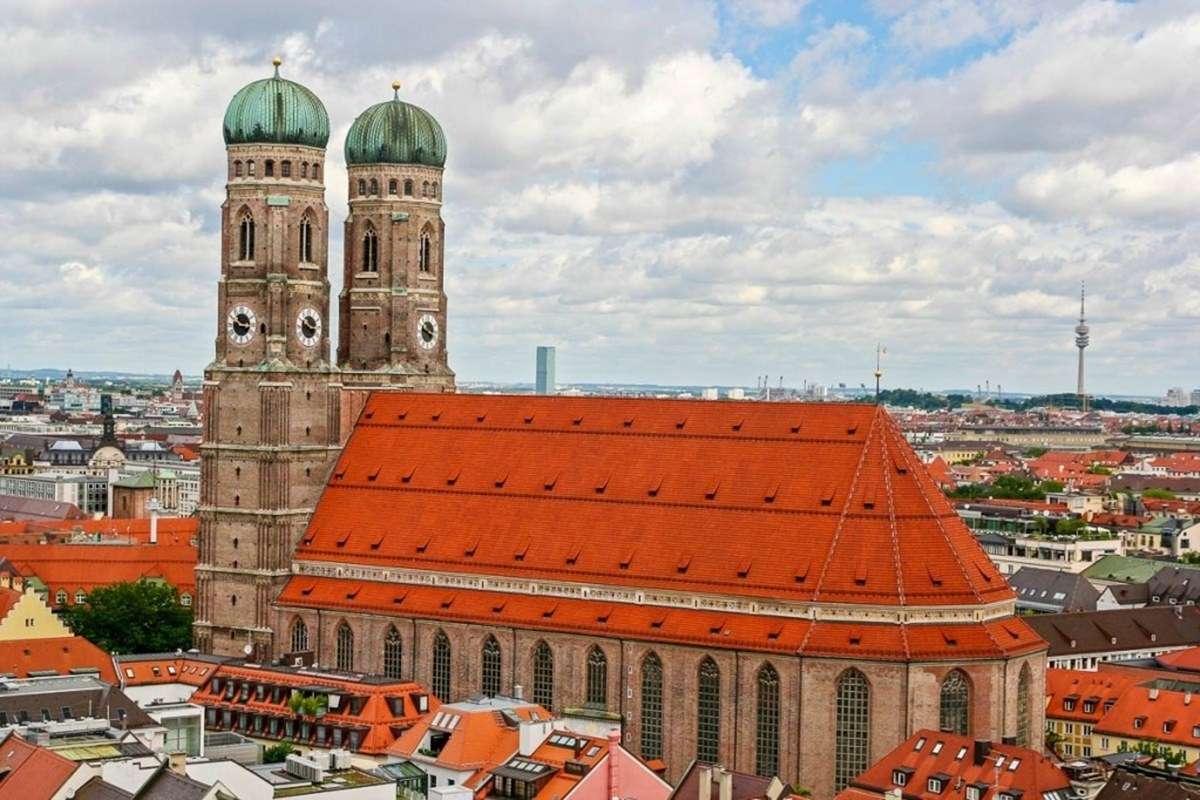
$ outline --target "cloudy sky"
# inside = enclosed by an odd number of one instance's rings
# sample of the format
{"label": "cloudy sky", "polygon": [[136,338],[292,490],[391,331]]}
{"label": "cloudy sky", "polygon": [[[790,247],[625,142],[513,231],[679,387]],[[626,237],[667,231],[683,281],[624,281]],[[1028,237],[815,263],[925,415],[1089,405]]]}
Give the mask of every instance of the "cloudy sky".
{"label": "cloudy sky", "polygon": [[[531,380],[535,345],[558,345],[560,381],[752,384],[761,373],[788,383],[869,381],[876,340],[888,346],[886,384],[930,388],[999,384],[1016,391],[1068,390],[1074,385],[1072,331],[1081,281],[1087,280],[1091,326],[1090,387],[1097,392],[1162,393],[1169,385],[1199,386],[1200,347],[1200,7],[1192,0],[1128,3],[1039,0],[805,0],[401,3],[217,2],[2,0],[0,18],[0,365],[200,372],[212,354],[224,166],[221,121],[228,98],[282,54],[285,73],[322,97],[332,118],[327,199],[336,232],[346,211],[341,142],[356,113],[389,96],[393,77],[404,81],[403,96],[436,114],[450,141],[445,193],[450,361],[462,380]],[[330,246],[336,293],[341,239]]]}

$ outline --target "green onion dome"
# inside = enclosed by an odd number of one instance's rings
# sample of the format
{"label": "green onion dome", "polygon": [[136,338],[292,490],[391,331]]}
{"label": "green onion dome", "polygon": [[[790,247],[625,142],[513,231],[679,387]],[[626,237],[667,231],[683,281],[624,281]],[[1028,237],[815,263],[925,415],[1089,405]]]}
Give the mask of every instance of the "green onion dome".
{"label": "green onion dome", "polygon": [[441,127],[434,117],[423,109],[400,100],[398,94],[400,84],[396,81],[393,85],[395,93],[393,100],[371,106],[359,115],[349,129],[345,143],[345,158],[348,165],[385,163],[398,164],[415,164],[437,167],[444,166],[447,152],[445,136]]}
{"label": "green onion dome", "polygon": [[329,140],[329,119],[325,107],[317,96],[304,86],[279,77],[280,59],[275,58],[275,76],[250,83],[237,92],[230,102],[224,117],[224,139],[226,144],[270,143],[303,145],[324,148]]}

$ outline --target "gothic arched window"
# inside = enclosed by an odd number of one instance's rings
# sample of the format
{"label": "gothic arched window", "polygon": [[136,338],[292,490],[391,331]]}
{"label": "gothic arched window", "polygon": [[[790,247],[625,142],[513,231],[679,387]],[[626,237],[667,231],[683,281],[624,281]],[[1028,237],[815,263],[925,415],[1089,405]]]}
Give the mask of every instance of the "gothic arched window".
{"label": "gothic arched window", "polygon": [[242,218],[240,225],[239,256],[239,261],[253,261],[255,254],[255,225],[253,217],[247,212]]}
{"label": "gothic arched window", "polygon": [[431,196],[434,200],[439,198],[439,185],[437,181],[434,181],[431,185]]}
{"label": "gothic arched window", "polygon": [[421,234],[419,254],[419,271],[425,273],[430,273],[432,242],[428,232]]}
{"label": "gothic arched window", "polygon": [[357,194],[360,196],[366,196],[366,181],[363,179],[359,179],[357,182]]}
{"label": "gothic arched window", "polygon": [[345,621],[338,626],[336,633],[335,666],[337,670],[349,672],[353,670],[354,660],[354,635],[350,627]]}
{"label": "gothic arched window", "polygon": [[434,637],[433,645],[431,679],[431,688],[435,696],[444,702],[450,702],[451,678],[451,646],[447,636],[444,632],[439,630]]}
{"label": "gothic arched window", "polygon": [[273,177],[274,173],[274,161],[269,159],[264,161],[264,177]]}
{"label": "gothic arched window", "polygon": [[698,670],[697,717],[697,745],[696,756],[697,760],[708,763],[717,763],[719,756],[720,732],[720,674],[716,663],[709,657],[705,657],[700,663]]}
{"label": "gothic arched window", "polygon": [[397,679],[401,677],[403,664],[403,646],[401,636],[394,626],[390,626],[385,636],[383,650],[383,670],[385,677]]}
{"label": "gothic arched window", "polygon": [[304,263],[313,263],[312,226],[309,218],[306,214],[301,220],[299,228],[300,242],[299,240],[300,261]]}
{"label": "gothic arched window", "polygon": [[397,195],[398,183],[396,179],[390,179],[388,183],[388,195]]}
{"label": "gothic arched window", "polygon": [[481,673],[481,692],[486,696],[495,696],[500,694],[501,682],[501,649],[499,643],[494,637],[489,635],[485,640],[482,646]]}
{"label": "gothic arched window", "polygon": [[234,173],[235,177],[241,177],[243,174],[243,165],[242,161],[238,160],[234,162]]}
{"label": "gothic arched window", "polygon": [[301,178],[308,178],[309,166],[308,162],[302,162],[301,167],[300,174]]}
{"label": "gothic arched window", "polygon": [[246,162],[247,166],[247,174],[250,176],[256,176],[256,164],[254,160],[249,160]]}
{"label": "gothic arched window", "polygon": [[320,177],[319,171],[321,166],[317,163],[313,163],[312,168],[312,178],[317,181]]}
{"label": "gothic arched window", "polygon": [[641,680],[641,755],[644,760],[658,759],[663,757],[663,669],[661,660],[654,652],[650,652],[643,658]]}
{"label": "gothic arched window", "polygon": [[374,272],[378,271],[378,239],[373,229],[368,228],[363,238],[362,249],[362,271],[367,272]]}
{"label": "gothic arched window", "polygon": [[413,182],[410,178],[404,181],[404,195],[411,197],[413,194]]}
{"label": "gothic arched window", "polygon": [[378,186],[378,180],[374,178],[370,179],[369,194],[376,197],[379,193]]}
{"label": "gothic arched window", "polygon": [[868,760],[870,724],[870,687],[864,675],[856,669],[851,668],[842,673],[836,685],[835,760],[835,775],[834,792],[840,791],[868,767]]}
{"label": "gothic arched window", "polygon": [[307,651],[309,648],[309,639],[307,626],[303,619],[296,617],[291,629],[291,651],[294,653]]}
{"label": "gothic arched window", "polygon": [[773,777],[779,774],[779,750],[780,696],[779,675],[772,665],[766,664],[758,671],[757,678],[756,758],[756,771],[759,776]]}
{"label": "gothic arched window", "polygon": [[553,654],[549,646],[543,641],[539,641],[535,648],[533,659],[533,701],[547,710],[552,710],[554,698],[554,661]]}
{"label": "gothic arched window", "polygon": [[964,673],[956,669],[947,674],[942,684],[940,692],[940,730],[967,736],[969,729],[969,685]]}
{"label": "gothic arched window", "polygon": [[291,177],[291,163],[288,159],[281,162],[281,176],[286,178]]}
{"label": "gothic arched window", "polygon": [[1029,747],[1031,739],[1031,710],[1030,706],[1031,684],[1032,676],[1027,663],[1022,666],[1019,674],[1017,692],[1017,727],[1016,731],[1017,745],[1021,747]]}
{"label": "gothic arched window", "polygon": [[602,709],[607,707],[607,659],[603,651],[598,647],[594,647],[588,652],[586,668],[586,704]]}

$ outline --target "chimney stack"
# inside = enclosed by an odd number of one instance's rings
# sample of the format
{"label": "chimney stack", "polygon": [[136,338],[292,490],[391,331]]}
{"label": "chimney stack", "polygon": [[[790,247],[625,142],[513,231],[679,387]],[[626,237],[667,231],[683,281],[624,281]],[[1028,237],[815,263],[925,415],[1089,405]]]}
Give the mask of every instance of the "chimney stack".
{"label": "chimney stack", "polygon": [[712,800],[712,789],[713,771],[711,766],[704,766],[699,769],[698,779],[699,777],[699,785],[698,800]]}
{"label": "chimney stack", "polygon": [[975,740],[974,745],[973,759],[975,766],[981,766],[986,762],[991,750],[991,745],[990,741],[984,740]]}
{"label": "chimney stack", "polygon": [[733,792],[733,776],[731,772],[725,768],[721,768],[719,772],[719,800],[732,800]]}

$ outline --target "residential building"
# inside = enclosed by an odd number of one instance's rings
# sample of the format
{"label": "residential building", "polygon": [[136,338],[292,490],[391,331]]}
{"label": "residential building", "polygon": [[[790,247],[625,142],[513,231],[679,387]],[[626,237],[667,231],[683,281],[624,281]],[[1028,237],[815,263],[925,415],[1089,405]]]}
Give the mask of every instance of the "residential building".
{"label": "residential building", "polygon": [[[620,746],[620,734],[614,732],[604,738],[590,737],[568,730],[552,731],[528,753],[524,746],[504,763],[491,769],[492,779],[488,791],[491,796],[532,800],[608,800],[612,798],[633,797],[643,800],[667,800],[672,791],[671,787],[636,757]],[[534,722],[531,727],[540,727]]]}
{"label": "residential building", "polygon": [[1094,800],[1200,800],[1200,781],[1181,776],[1179,771],[1152,771],[1136,765],[1127,765],[1114,770],[1106,784],[1096,796]]}
{"label": "residential building", "polygon": [[184,766],[187,777],[202,784],[220,788],[223,794],[243,800],[311,800],[328,795],[332,800],[396,800],[397,795],[394,783],[351,766],[343,750],[330,759],[329,754],[315,754],[308,758],[293,754],[282,764],[245,765],[231,760],[190,760]]}
{"label": "residential building", "polygon": [[1107,555],[1088,567],[1083,574],[1098,585],[1107,585],[1118,583],[1128,585],[1148,583],[1167,563],[1163,560],[1130,556]]}
{"label": "residential building", "polygon": [[1032,615],[1025,620],[1048,644],[1047,664],[1049,668],[1094,669],[1099,663],[1107,661],[1125,661],[1152,658],[1166,652],[1183,649],[1200,644],[1200,606],[1161,606],[1075,613]]}
{"label": "residential building", "polygon": [[750,773],[732,771],[718,765],[711,765],[696,761],[691,764],[670,796],[670,800],[789,800],[803,796],[777,777],[765,777]]}
{"label": "residential building", "polygon": [[105,764],[100,771],[74,791],[72,800],[229,800],[233,796],[220,784],[207,785],[171,770],[167,764],[152,759],[143,761],[131,760],[118,764]]}
{"label": "residential building", "polygon": [[1200,699],[1200,682],[1171,679],[1154,679],[1128,688],[1093,728],[1092,733],[1094,752],[1101,753],[1147,750],[1144,743],[1150,743],[1158,748],[1155,752],[1167,751],[1176,758],[1178,766],[1200,759],[1200,715],[1196,714]]}
{"label": "residential building", "polygon": [[88,515],[104,515],[108,513],[109,488],[108,479],[104,476],[55,472],[46,471],[33,474],[15,475],[0,475],[0,494],[23,498],[72,504]]}
{"label": "residential building", "polygon": [[84,519],[88,516],[73,503],[29,498],[0,494],[0,521],[25,520],[36,520],[55,521]]}
{"label": "residential building", "polygon": [[1018,610],[1030,613],[1056,613],[1095,610],[1100,593],[1082,574],[1031,567],[1022,567],[1007,580],[1016,593]]}
{"label": "residential building", "polygon": [[190,757],[205,756],[205,714],[203,705],[192,702],[193,695],[226,659],[194,653],[117,655],[112,658],[116,665],[117,681],[122,691],[144,711],[165,729],[164,750],[168,755],[181,754]]}
{"label": "residential building", "polygon": [[78,769],[77,764],[44,748],[30,743],[10,731],[0,734],[0,795],[24,800],[59,800],[66,797],[75,784],[74,779]]}
{"label": "residential building", "polygon": [[854,779],[847,788],[837,795],[837,800],[890,800],[898,796],[915,800],[942,800],[947,797],[960,797],[964,800],[1020,800],[1025,797],[1046,800],[1073,800],[1075,793],[1069,777],[1058,765],[1037,750],[973,739],[965,736],[925,729],[917,732]]}
{"label": "residential building", "polygon": [[1136,670],[1107,670],[1097,671],[1066,669],[1052,669],[1047,672],[1046,685],[1047,698],[1046,717],[1047,729],[1055,734],[1058,741],[1056,751],[1063,759],[1088,758],[1105,752],[1093,748],[1092,730],[1113,707],[1124,692],[1147,677]]}
{"label": "residential building", "polygon": [[1148,605],[1195,605],[1200,598],[1200,569],[1178,566],[1164,566],[1147,582]]}
{"label": "residential building", "polygon": [[47,606],[42,597],[20,578],[0,575],[0,677],[20,678],[56,675],[93,674],[112,683],[114,678],[111,657],[86,639],[74,635]]}
{"label": "residential building", "polygon": [[205,731],[231,731],[269,744],[287,739],[307,751],[345,749],[354,754],[355,763],[372,767],[387,760],[386,753],[398,737],[427,713],[436,712],[441,703],[419,684],[391,678],[341,673],[313,668],[260,665],[236,661],[221,662],[192,696],[190,701],[205,708]]}
{"label": "residential building", "polygon": [[[1094,563],[1107,556],[1121,554],[1123,550],[1122,541],[1116,534],[1094,535],[1088,537],[1008,534],[998,534],[991,531],[976,534],[984,550],[1004,575],[1013,575],[1022,568],[1029,567],[1082,574]],[[970,519],[964,518],[967,524],[971,525]],[[960,508],[958,513],[963,514],[964,509]]]}

